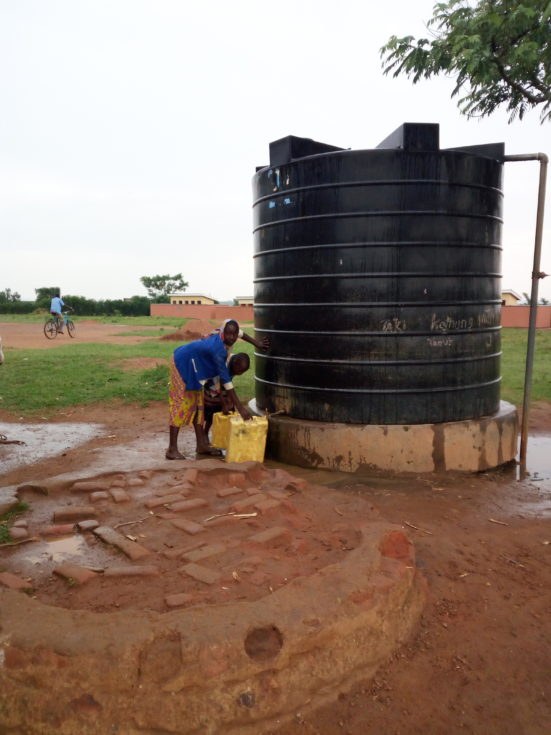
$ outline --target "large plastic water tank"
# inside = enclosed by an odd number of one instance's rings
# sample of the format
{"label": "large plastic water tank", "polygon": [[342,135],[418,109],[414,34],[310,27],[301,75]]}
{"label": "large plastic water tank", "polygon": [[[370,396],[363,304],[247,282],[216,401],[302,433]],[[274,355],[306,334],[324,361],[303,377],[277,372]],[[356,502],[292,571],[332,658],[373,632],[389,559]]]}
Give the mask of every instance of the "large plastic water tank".
{"label": "large plastic water tank", "polygon": [[400,424],[457,421],[496,413],[500,404],[500,347],[502,184],[503,144],[440,151],[437,124],[405,124],[374,150],[344,150],[300,138],[288,137],[270,144],[270,165],[258,169],[254,177],[255,327],[258,334],[270,338],[271,351],[256,358],[256,406],[271,412],[281,410],[294,418],[332,422],[375,424]]}

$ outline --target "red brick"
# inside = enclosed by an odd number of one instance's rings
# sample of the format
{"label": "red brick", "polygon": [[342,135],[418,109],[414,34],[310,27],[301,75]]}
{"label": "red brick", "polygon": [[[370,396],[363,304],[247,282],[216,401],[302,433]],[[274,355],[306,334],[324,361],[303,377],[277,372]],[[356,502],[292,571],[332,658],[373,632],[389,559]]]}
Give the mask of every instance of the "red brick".
{"label": "red brick", "polygon": [[190,562],[194,562],[224,553],[226,550],[226,546],[220,542],[215,544],[210,544],[184,554],[183,558]]}
{"label": "red brick", "polygon": [[185,511],[207,506],[208,504],[206,500],[202,498],[194,498],[187,500],[183,500],[179,502],[171,503],[168,509],[178,512]]}
{"label": "red brick", "polygon": [[151,509],[165,505],[175,501],[181,500],[182,498],[181,493],[176,493],[178,494],[174,494],[161,497],[150,497],[144,504],[146,508]]}
{"label": "red brick", "polygon": [[53,573],[64,578],[69,582],[73,582],[80,585],[88,582],[98,575],[91,570],[75,564],[69,563],[64,563],[59,565],[53,569]]}
{"label": "red brick", "polygon": [[10,589],[17,590],[32,589],[32,583],[24,580],[9,572],[0,572],[0,584]]}
{"label": "red brick", "polygon": [[280,501],[272,498],[264,499],[256,503],[254,507],[258,510],[263,514],[271,511],[280,506]]}
{"label": "red brick", "polygon": [[53,518],[55,523],[66,521],[75,521],[93,518],[97,515],[96,509],[92,506],[68,506],[62,509],[54,511]]}
{"label": "red brick", "polygon": [[148,480],[152,478],[154,474],[154,470],[142,470],[138,472],[138,476],[142,478],[143,479]]}
{"label": "red brick", "polygon": [[185,496],[191,492],[191,488],[186,484],[182,484],[178,485],[173,485],[155,490],[155,495],[159,497],[178,494]]}
{"label": "red brick", "polygon": [[246,488],[246,490],[245,490],[249,496],[252,496],[257,494],[260,492],[260,488],[257,486],[253,486]]}
{"label": "red brick", "polygon": [[228,473],[225,477],[230,484],[238,486],[244,486],[246,481],[246,477],[244,473],[240,472],[232,472],[234,471]]}
{"label": "red brick", "polygon": [[232,510],[238,513],[254,507],[256,503],[266,499],[263,494],[258,493],[245,499],[236,501],[231,505],[231,510]]}
{"label": "red brick", "polygon": [[175,512],[165,511],[167,512],[158,512],[154,515],[158,518],[164,520],[171,520],[179,518],[179,514]]}
{"label": "red brick", "polygon": [[71,492],[86,492],[103,491],[107,491],[110,486],[108,482],[104,481],[96,480],[90,481],[77,481],[73,484],[71,488]]}
{"label": "red brick", "polygon": [[158,575],[159,571],[158,567],[151,565],[143,565],[141,566],[138,565],[134,566],[123,566],[109,567],[104,570],[104,575],[109,577],[132,576],[151,576]]}
{"label": "red brick", "polygon": [[111,488],[110,491],[111,496],[116,503],[127,502],[131,500],[131,496],[124,489],[120,488]]}
{"label": "red brick", "polygon": [[276,489],[270,489],[272,490],[268,490],[267,494],[271,497],[277,500],[283,500],[289,497],[289,493],[284,492]]}
{"label": "red brick", "polygon": [[22,540],[28,538],[29,536],[28,530],[25,528],[12,526],[9,530],[10,538],[15,541],[16,540]]}
{"label": "red brick", "polygon": [[136,477],[128,479],[126,483],[127,487],[140,487],[144,485],[145,484],[144,480],[138,477]]}
{"label": "red brick", "polygon": [[265,545],[273,545],[275,546],[289,542],[291,538],[291,533],[286,527],[273,527],[249,537],[250,542]]}
{"label": "red brick", "polygon": [[97,492],[92,492],[89,497],[90,502],[97,502],[101,500],[109,499],[109,493],[105,491],[95,491]]}
{"label": "red brick", "polygon": [[13,524],[13,527],[20,528],[26,528],[28,527],[28,523],[27,521],[23,519],[18,519],[20,520],[16,520]]}
{"label": "red brick", "polygon": [[56,536],[69,535],[74,533],[75,524],[57,524],[55,525],[48,526],[41,530],[41,536]]}
{"label": "red brick", "polygon": [[210,585],[215,583],[221,576],[219,572],[210,569],[194,563],[190,563],[181,568],[181,571],[196,580]]}
{"label": "red brick", "polygon": [[76,524],[79,531],[83,532],[84,531],[89,531],[94,529],[99,526],[99,521],[92,519],[88,519],[90,520],[85,520],[81,521]]}
{"label": "red brick", "polygon": [[130,558],[136,560],[150,554],[150,550],[135,542],[129,540],[110,527],[105,526],[101,526],[93,530],[93,533],[106,543],[114,546],[120,550]]}
{"label": "red brick", "polygon": [[235,487],[227,487],[217,491],[217,496],[223,498],[243,493],[244,492],[243,488]]}
{"label": "red brick", "polygon": [[172,521],[173,526],[191,535],[195,535],[205,530],[204,526],[190,520],[183,518]]}
{"label": "red brick", "polygon": [[174,594],[165,596],[165,602],[167,606],[171,608],[183,606],[189,604],[194,601],[194,595],[189,593],[178,593]]}

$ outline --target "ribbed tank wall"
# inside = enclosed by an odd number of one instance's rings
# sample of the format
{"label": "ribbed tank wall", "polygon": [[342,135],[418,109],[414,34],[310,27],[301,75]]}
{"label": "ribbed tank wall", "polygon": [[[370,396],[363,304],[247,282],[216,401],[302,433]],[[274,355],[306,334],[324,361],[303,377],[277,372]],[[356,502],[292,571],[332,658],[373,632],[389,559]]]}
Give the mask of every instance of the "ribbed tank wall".
{"label": "ribbed tank wall", "polygon": [[461,420],[495,413],[499,408],[500,354],[502,164],[498,160],[454,151],[419,152],[377,150],[330,152],[259,170],[254,178],[255,326],[258,335],[270,337],[271,352],[256,357],[256,399],[258,407],[271,411],[284,410],[290,417],[333,422],[377,424],[430,423]]}

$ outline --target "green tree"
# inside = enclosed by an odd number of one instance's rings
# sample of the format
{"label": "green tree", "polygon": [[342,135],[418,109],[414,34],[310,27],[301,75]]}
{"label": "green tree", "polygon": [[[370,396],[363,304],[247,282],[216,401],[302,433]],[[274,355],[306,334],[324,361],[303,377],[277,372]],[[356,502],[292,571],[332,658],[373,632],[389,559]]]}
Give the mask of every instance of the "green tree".
{"label": "green tree", "polygon": [[21,297],[19,293],[13,291],[9,288],[0,291],[0,303],[16,302],[21,301]]}
{"label": "green tree", "polygon": [[49,311],[50,304],[52,297],[60,293],[60,288],[57,286],[53,287],[41,287],[35,289],[36,299],[35,297],[36,306],[40,308],[47,308]]}
{"label": "green tree", "polygon": [[168,275],[158,275],[150,277],[144,276],[139,279],[146,289],[149,296],[152,300],[158,303],[167,303],[169,294],[184,290],[189,286],[188,282],[184,281],[181,273],[172,276]]}
{"label": "green tree", "polygon": [[458,105],[463,114],[482,117],[490,115],[499,106],[504,104],[509,114],[509,123],[517,116],[521,120],[527,110],[541,106],[541,122],[551,120],[551,0],[480,0],[474,3],[467,0],[450,0],[433,6],[433,16],[426,24],[433,37],[416,39],[412,35],[400,38],[393,35],[381,50],[384,73],[396,76],[404,73],[415,82],[443,73],[456,76],[456,82],[452,97],[462,93]]}

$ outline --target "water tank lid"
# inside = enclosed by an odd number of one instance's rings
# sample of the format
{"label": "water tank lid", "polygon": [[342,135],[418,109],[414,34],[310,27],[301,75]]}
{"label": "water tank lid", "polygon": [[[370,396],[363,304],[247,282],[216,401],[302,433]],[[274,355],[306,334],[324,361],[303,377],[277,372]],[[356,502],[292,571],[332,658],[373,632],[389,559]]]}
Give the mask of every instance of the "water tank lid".
{"label": "water tank lid", "polygon": [[471,146],[457,147],[446,149],[447,150],[466,153],[480,157],[484,157],[494,159],[500,161],[502,164],[505,154],[505,145],[502,141],[501,143],[484,144]]}
{"label": "water tank lid", "polygon": [[270,160],[270,166],[277,166],[289,163],[293,160],[315,155],[344,150],[339,147],[319,142],[309,138],[303,138],[290,135],[272,142],[269,144]]}
{"label": "water tank lid", "polygon": [[403,123],[380,143],[376,149],[402,149],[408,151],[435,151],[439,150],[439,124],[435,123]]}

